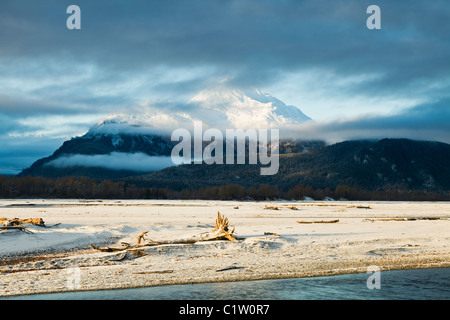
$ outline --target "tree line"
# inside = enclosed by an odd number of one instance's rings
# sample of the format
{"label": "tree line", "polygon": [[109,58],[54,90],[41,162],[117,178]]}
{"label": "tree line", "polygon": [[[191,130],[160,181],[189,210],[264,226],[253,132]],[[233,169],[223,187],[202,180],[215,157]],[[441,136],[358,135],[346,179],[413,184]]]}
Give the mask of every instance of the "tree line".
{"label": "tree line", "polygon": [[62,177],[57,179],[31,176],[21,177],[14,176],[12,177],[0,175],[0,198],[8,199],[15,198],[44,198],[49,199],[53,198],[66,199],[193,199],[216,200],[262,200],[271,199],[302,200],[306,198],[317,200],[322,200],[327,198],[353,200],[418,201],[450,201],[450,192],[429,192],[425,190],[365,190],[345,185],[340,185],[334,188],[314,188],[313,186],[300,184],[288,189],[281,188],[276,185],[262,184],[258,186],[245,187],[235,184],[231,184],[193,188],[185,188],[181,190],[175,190],[168,188],[158,188],[140,187],[122,180],[99,180],[83,177]]}

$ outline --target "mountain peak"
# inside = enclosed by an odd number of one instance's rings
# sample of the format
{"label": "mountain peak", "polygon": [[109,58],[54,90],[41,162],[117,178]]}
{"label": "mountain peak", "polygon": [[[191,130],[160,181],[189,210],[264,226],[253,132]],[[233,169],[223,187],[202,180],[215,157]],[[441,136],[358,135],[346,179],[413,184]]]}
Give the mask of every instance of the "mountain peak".
{"label": "mountain peak", "polygon": [[275,128],[302,123],[312,119],[307,116],[298,108],[291,105],[287,105],[283,102],[259,89],[253,87],[245,91],[240,89],[231,87],[225,83],[221,83],[214,87],[203,90],[189,101],[190,104],[196,104],[206,109],[210,109],[224,113],[229,123],[236,128]]}
{"label": "mountain peak", "polygon": [[130,134],[154,134],[161,133],[168,134],[176,128],[191,128],[194,120],[200,120],[207,126],[221,129],[230,128],[254,129],[267,128],[284,128],[292,125],[296,125],[311,120],[299,108],[289,105],[257,88],[250,88],[245,90],[229,86],[227,82],[223,82],[218,85],[201,91],[186,103],[179,103],[172,101],[164,101],[146,100],[130,108],[126,112],[109,115],[91,128],[86,135],[116,135],[121,133]]}

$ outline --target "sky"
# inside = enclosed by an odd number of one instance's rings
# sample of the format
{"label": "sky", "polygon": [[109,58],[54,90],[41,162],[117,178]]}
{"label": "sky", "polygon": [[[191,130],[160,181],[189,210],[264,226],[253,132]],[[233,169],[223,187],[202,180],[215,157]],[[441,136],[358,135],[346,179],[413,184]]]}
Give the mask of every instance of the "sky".
{"label": "sky", "polygon": [[[166,1],[110,0],[0,0],[0,173],[15,174],[38,159],[51,154],[66,140],[86,133],[92,125],[109,115],[139,106],[144,101],[157,101],[163,107],[168,100],[182,109],[186,102],[200,91],[224,80],[239,88],[256,87],[276,97],[288,105],[295,105],[315,121],[296,134],[305,138],[319,137],[332,142],[358,138],[399,137],[450,142],[450,5],[447,0],[369,0],[170,0]],[[69,30],[66,25],[67,7],[74,4],[81,8],[81,30]],[[377,4],[381,10],[381,29],[369,30],[366,25],[368,5]]]}

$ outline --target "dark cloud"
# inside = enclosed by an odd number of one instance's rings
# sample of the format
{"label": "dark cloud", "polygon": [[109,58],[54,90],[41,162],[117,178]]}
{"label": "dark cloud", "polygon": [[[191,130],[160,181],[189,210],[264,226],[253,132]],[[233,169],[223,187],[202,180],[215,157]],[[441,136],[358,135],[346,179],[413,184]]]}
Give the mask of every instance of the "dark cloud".
{"label": "dark cloud", "polygon": [[449,76],[449,25],[447,21],[450,9],[445,1],[419,1],[395,2],[383,0],[377,1],[382,9],[382,30],[373,32],[365,28],[366,8],[372,2],[356,0],[336,1],[262,1],[258,0],[210,1],[77,1],[82,10],[82,31],[70,31],[65,28],[65,10],[70,1],[2,1],[1,7],[2,29],[0,36],[9,45],[1,51],[1,57],[49,58],[70,62],[89,62],[100,68],[99,73],[118,77],[129,76],[132,71],[149,69],[163,65],[170,67],[183,66],[214,65],[219,74],[232,74],[237,81],[263,84],[284,71],[318,66],[331,69],[343,74],[378,72],[386,74],[382,80],[387,89],[407,85],[413,80]]}

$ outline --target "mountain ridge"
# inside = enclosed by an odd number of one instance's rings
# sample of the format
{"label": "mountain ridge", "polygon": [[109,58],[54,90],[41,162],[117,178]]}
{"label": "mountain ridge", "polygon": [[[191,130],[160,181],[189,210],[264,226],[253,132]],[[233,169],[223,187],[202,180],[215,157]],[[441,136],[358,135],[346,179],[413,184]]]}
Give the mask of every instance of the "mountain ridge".
{"label": "mountain ridge", "polygon": [[447,164],[450,163],[450,145],[439,142],[421,141],[406,139],[383,139],[379,140],[365,140],[345,141],[307,152],[280,155],[280,167],[278,173],[273,176],[259,176],[259,165],[186,165],[168,168],[146,175],[127,179],[128,182],[143,186],[178,188],[199,188],[205,186],[235,184],[245,187],[257,187],[263,184],[275,186],[286,189],[299,185],[309,185],[315,188],[335,188],[340,185],[344,185],[367,190],[425,190],[441,192],[448,192],[450,188],[450,169]]}
{"label": "mountain ridge", "polygon": [[289,141],[282,144],[278,174],[271,176],[260,176],[260,165],[247,164],[223,165],[189,164],[171,167],[145,174],[136,172],[109,170],[102,168],[72,168],[60,169],[42,166],[43,159],[36,162],[37,168],[22,172],[21,176],[36,176],[56,178],[73,176],[122,181],[126,184],[146,189],[193,190],[206,187],[234,185],[246,188],[259,188],[265,185],[287,190],[294,189],[299,186],[308,186],[315,189],[332,190],[343,187],[361,190],[387,192],[407,192],[416,191],[449,195],[450,189],[450,145],[442,142],[412,140],[408,139],[382,139],[378,140],[357,140],[345,141],[330,145],[319,143],[311,143],[310,147]]}

